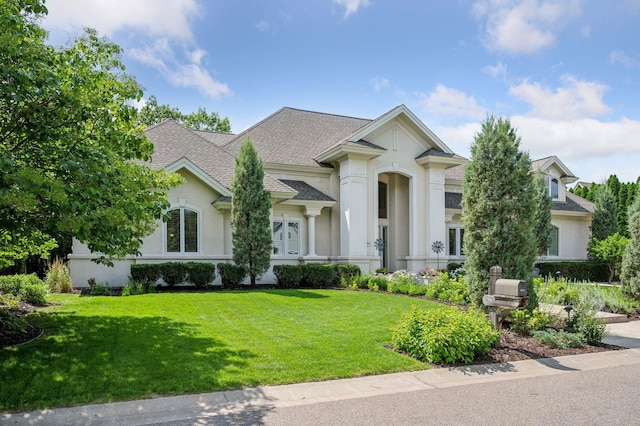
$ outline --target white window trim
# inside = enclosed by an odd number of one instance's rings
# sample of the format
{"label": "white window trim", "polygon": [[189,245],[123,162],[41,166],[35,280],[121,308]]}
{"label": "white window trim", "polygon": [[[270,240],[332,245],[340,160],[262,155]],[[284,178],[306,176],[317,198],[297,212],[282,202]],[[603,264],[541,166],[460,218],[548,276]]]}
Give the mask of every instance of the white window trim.
{"label": "white window trim", "polygon": [[[461,235],[464,228],[460,225],[455,225],[447,227],[447,243],[446,247],[449,258],[465,258],[464,254],[462,254],[462,246]],[[450,230],[455,230],[456,240],[455,254],[449,254],[449,248],[451,243],[450,240]]]}
{"label": "white window trim", "polygon": [[[167,209],[167,212],[179,209],[180,211],[181,237],[180,247],[181,245],[181,251],[177,252],[171,252],[167,251],[167,236],[168,232],[167,227],[167,222],[163,222],[162,251],[164,255],[173,256],[185,256],[189,257],[194,256],[199,256],[202,251],[202,210],[195,206],[187,203],[183,204],[171,204],[170,208]],[[197,252],[184,252],[184,209],[193,211],[197,213]]]}
{"label": "white window trim", "polygon": [[557,229],[557,249],[558,253],[554,255],[550,255],[551,244],[549,247],[546,252],[546,257],[557,258],[561,257],[560,256],[561,250],[561,232],[560,227],[552,224],[553,228]]}
{"label": "white window trim", "polygon": [[[272,240],[273,242],[273,237],[274,223],[281,222],[283,229],[283,246],[282,253],[272,253],[272,257],[285,258],[297,258],[302,256],[302,224],[300,218],[291,218],[293,219],[279,217],[271,220],[271,224]],[[298,226],[298,254],[289,254],[289,244],[288,231],[290,223],[296,223]]]}

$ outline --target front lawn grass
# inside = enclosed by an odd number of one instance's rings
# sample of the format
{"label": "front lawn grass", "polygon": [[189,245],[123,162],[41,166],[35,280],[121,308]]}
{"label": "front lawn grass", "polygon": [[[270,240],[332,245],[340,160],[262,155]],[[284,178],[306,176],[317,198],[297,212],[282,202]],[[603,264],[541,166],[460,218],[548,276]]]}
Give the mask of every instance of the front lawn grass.
{"label": "front lawn grass", "polygon": [[423,300],[376,293],[329,290],[273,290],[267,291],[192,293],[165,293],[126,297],[88,297],[57,295],[52,297],[58,304],[32,314],[30,319],[45,330],[44,336],[29,345],[0,349],[0,411],[42,408],[224,390],[252,386],[314,381],[429,368],[424,364],[385,348],[391,341],[391,329],[412,304],[428,309],[437,309],[442,305]]}

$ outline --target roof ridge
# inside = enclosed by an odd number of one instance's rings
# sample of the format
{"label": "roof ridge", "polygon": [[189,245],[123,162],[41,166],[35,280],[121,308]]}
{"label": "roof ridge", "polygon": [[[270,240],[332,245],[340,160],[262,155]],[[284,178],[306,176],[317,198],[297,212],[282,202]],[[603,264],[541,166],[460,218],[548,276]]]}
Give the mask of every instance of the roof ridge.
{"label": "roof ridge", "polygon": [[165,124],[169,122],[174,122],[182,126],[182,124],[181,124],[174,119],[172,118],[166,118],[161,121],[145,128],[144,130],[145,132],[147,131]]}
{"label": "roof ridge", "polygon": [[285,109],[297,111],[310,113],[329,116],[359,120],[368,121],[374,121],[375,119],[356,117],[347,115],[331,113],[310,110],[285,106],[285,107],[281,108],[281,110],[285,110]]}

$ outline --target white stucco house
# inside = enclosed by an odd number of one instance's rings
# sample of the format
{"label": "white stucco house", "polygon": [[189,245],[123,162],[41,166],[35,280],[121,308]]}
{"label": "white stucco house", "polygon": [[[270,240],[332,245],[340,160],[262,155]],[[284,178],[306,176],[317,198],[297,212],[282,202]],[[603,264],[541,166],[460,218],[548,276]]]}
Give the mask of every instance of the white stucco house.
{"label": "white stucco house", "polygon": [[[405,106],[401,105],[372,120],[287,108],[283,108],[238,135],[193,131],[169,119],[146,130],[156,147],[150,167],[167,169],[184,177],[185,182],[167,194],[171,205],[168,223],[159,222],[157,230],[144,240],[140,255],[119,261],[111,268],[90,262],[95,256],[84,245],[74,240],[70,263],[74,286],[85,286],[89,277],[119,287],[127,282],[131,264],[177,261],[231,262],[232,252],[230,218],[231,200],[230,185],[234,169],[234,157],[249,136],[261,156],[266,174],[264,182],[272,196],[273,264],[297,264],[310,262],[357,263],[365,273],[380,267],[381,258],[373,243],[380,237],[386,242],[381,264],[391,270],[409,269],[414,271],[464,260],[461,200],[464,166],[468,160],[456,154]],[[578,180],[556,156],[534,161],[532,168],[545,174],[554,203],[552,212],[553,244],[544,260],[585,260],[593,204],[568,192],[565,186]],[[431,248],[434,241],[443,241],[445,248],[438,256]],[[262,283],[275,283],[271,270],[262,277]]]}

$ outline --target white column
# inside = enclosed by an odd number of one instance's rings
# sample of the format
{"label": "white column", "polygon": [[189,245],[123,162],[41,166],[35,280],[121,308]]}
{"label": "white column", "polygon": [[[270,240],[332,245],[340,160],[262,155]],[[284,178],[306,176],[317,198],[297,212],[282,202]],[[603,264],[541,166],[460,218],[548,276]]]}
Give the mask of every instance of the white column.
{"label": "white column", "polygon": [[340,256],[367,256],[367,211],[366,194],[367,190],[366,173],[366,160],[344,158],[340,163],[340,211],[341,215],[340,232],[341,242],[340,246]]}
{"label": "white column", "polygon": [[315,215],[307,215],[307,240],[308,244],[307,255],[310,256],[316,256],[315,241]]}

